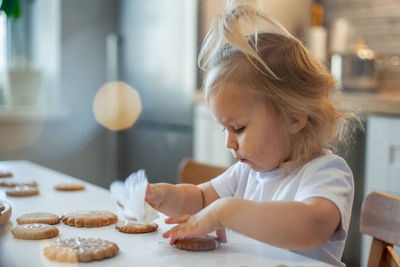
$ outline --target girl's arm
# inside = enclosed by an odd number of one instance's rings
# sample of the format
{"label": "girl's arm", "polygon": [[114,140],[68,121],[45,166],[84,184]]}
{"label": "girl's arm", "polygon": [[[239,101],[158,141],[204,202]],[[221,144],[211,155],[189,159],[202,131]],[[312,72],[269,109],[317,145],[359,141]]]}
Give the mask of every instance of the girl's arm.
{"label": "girl's arm", "polygon": [[288,201],[260,202],[256,202],[233,198],[227,199],[220,212],[220,219],[222,224],[226,227],[243,233],[246,235],[272,245],[292,249],[310,249],[322,245],[333,233],[339,225],[340,221],[340,214],[336,206],[330,201],[326,199],[317,197],[308,199],[302,202]]}
{"label": "girl's arm", "polygon": [[203,207],[207,206],[219,197],[209,182],[207,182],[198,186],[190,184],[181,184],[175,185],[163,183],[151,184],[148,187],[145,200],[155,209],[169,216],[176,216],[184,214],[194,214],[201,210]]}
{"label": "girl's arm", "polygon": [[289,249],[309,249],[320,246],[332,235],[339,225],[340,221],[340,214],[336,206],[330,201],[323,198],[316,197],[310,198],[302,202],[288,201],[252,201],[235,198],[225,198],[217,200],[207,207],[196,214],[191,216],[181,216],[167,219],[166,223],[181,223],[164,233],[164,237],[171,237],[171,244],[178,238],[186,236],[198,236],[207,234],[217,229],[225,227],[236,231],[258,240],[272,245]]}

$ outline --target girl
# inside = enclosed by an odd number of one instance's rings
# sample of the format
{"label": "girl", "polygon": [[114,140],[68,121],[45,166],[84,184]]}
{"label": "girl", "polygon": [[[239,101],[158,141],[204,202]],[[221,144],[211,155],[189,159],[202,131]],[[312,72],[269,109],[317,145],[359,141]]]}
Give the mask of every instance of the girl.
{"label": "girl", "polygon": [[[178,224],[162,235],[172,244],[179,238],[187,236],[202,236],[214,231],[222,242],[226,242],[225,227],[272,245],[293,250],[301,254],[342,267],[341,258],[349,225],[353,199],[353,177],[350,169],[344,160],[326,149],[342,136],[351,116],[336,109],[331,97],[334,92],[335,82],[331,76],[309,53],[303,45],[279,24],[259,12],[259,8],[249,1],[228,1],[225,13],[215,21],[206,38],[199,56],[199,65],[205,72],[204,87],[207,103],[213,115],[226,131],[226,145],[238,161],[219,177],[198,186],[186,184],[175,185],[165,184],[152,184],[147,188],[146,201],[156,209],[169,216],[165,223]],[[246,36],[242,30],[265,22],[276,27],[283,33],[262,32]]]}

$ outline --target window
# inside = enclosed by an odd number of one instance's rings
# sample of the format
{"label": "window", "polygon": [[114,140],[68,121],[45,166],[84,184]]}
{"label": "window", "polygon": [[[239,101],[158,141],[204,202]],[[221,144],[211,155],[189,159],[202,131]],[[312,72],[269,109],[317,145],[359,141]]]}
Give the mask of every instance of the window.
{"label": "window", "polygon": [[6,60],[6,17],[4,13],[0,13],[0,71],[3,72],[6,68],[7,65]]}
{"label": "window", "polygon": [[3,94],[3,102],[0,101],[0,105],[7,105],[18,108],[34,108],[44,111],[48,111],[59,107],[59,100],[60,38],[60,0],[21,0],[21,16],[16,20],[6,20],[4,13],[0,17],[0,69],[7,73],[6,75],[0,74],[0,82],[5,85],[2,87],[4,92],[9,91],[9,97],[7,100],[7,94]]}

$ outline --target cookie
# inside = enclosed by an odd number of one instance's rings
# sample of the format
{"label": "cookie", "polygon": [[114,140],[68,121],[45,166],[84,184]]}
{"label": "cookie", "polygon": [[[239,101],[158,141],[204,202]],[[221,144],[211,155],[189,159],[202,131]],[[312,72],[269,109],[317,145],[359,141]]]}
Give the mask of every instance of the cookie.
{"label": "cookie", "polygon": [[12,209],[11,205],[7,202],[3,200],[0,200],[0,225],[6,223],[10,218],[12,214]]}
{"label": "cookie", "polygon": [[11,230],[11,232],[15,238],[22,239],[28,239],[32,240],[45,239],[51,238],[57,236],[59,232],[58,228],[54,226],[45,224],[39,224],[33,223],[35,224],[27,224],[19,225],[15,227]]}
{"label": "cookie", "polygon": [[35,187],[26,185],[24,186],[17,186],[10,188],[5,191],[8,196],[22,197],[29,196],[38,195],[39,193],[39,191],[37,187]]}
{"label": "cookie", "polygon": [[118,216],[108,211],[97,211],[91,210],[89,211],[81,211],[71,212],[66,214],[61,217],[61,220],[66,224],[71,226],[84,227],[99,227],[111,224],[117,222]]}
{"label": "cookie", "polygon": [[85,186],[81,184],[77,183],[62,183],[54,186],[54,189],[61,191],[77,191],[85,189]]}
{"label": "cookie", "polygon": [[121,220],[116,224],[115,228],[119,231],[125,233],[135,234],[140,233],[145,233],[152,232],[157,230],[158,226],[156,223],[143,224],[128,220],[124,219],[125,220]]}
{"label": "cookie", "polygon": [[53,244],[43,249],[43,254],[49,259],[53,261],[66,262],[87,262],[95,260],[101,260],[105,258],[109,258],[114,256],[119,253],[119,249],[116,243],[106,240],[90,238],[83,238],[76,237],[68,239],[59,239]]}
{"label": "cookie", "polygon": [[220,242],[216,237],[210,236],[204,236],[200,237],[188,237],[176,240],[174,244],[177,247],[184,250],[198,251],[202,251],[211,250],[218,248],[220,244]]}
{"label": "cookie", "polygon": [[1,169],[0,172],[0,178],[5,178],[12,177],[13,175],[10,171]]}
{"label": "cookie", "polygon": [[24,186],[28,186],[37,187],[37,183],[33,180],[25,180],[21,179],[7,178],[9,179],[4,179],[0,180],[0,186],[3,187],[7,187]]}
{"label": "cookie", "polygon": [[18,224],[29,224],[36,223],[51,224],[55,224],[59,223],[60,219],[56,214],[49,213],[43,212],[33,212],[35,213],[30,213],[24,214],[20,216],[16,219]]}

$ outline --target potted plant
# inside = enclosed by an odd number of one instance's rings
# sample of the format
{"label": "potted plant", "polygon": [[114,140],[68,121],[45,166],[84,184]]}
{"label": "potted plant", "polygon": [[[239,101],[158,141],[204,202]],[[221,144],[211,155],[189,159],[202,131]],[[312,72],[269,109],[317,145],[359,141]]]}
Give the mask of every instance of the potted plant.
{"label": "potted plant", "polygon": [[[3,12],[8,20],[12,19],[13,20],[17,20],[20,16],[21,15],[21,11],[20,0],[0,0],[0,13]],[[11,103],[11,99],[9,85],[8,70],[6,69],[0,69],[0,106],[6,106]]]}
{"label": "potted plant", "polygon": [[[23,47],[24,37],[21,42],[21,37],[25,34],[23,29],[26,23],[21,16],[22,8],[26,6],[22,0],[1,0],[0,11],[2,11],[6,14],[7,20],[7,38],[9,39],[7,42],[7,67],[4,72],[7,77],[2,79],[5,90],[3,98],[2,104],[6,106],[10,105],[15,107],[20,106],[24,107],[35,106],[38,99],[38,94],[42,84],[42,75],[41,71],[35,68],[27,57],[25,49]],[[14,36],[19,36],[19,38],[15,38]]]}
{"label": "potted plant", "polygon": [[21,11],[20,4],[20,0],[4,0],[1,2],[0,11],[2,11],[6,14],[7,18],[13,19],[17,19],[20,17]]}

